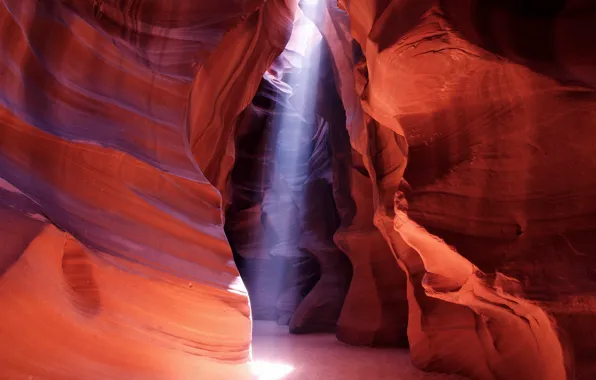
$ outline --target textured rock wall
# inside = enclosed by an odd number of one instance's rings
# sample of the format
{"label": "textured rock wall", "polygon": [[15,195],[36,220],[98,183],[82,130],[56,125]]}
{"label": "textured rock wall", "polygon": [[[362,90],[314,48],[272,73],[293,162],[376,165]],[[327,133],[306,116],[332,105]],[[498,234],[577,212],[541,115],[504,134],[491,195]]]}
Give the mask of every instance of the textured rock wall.
{"label": "textured rock wall", "polygon": [[[283,0],[227,2],[4,0],[0,6],[0,303],[0,377],[67,379],[188,378],[247,379],[251,323],[248,299],[223,228],[223,223],[241,269],[263,268],[252,292],[255,313],[272,313],[296,333],[335,329],[340,341],[361,345],[409,344],[413,362],[424,370],[460,373],[481,380],[593,378],[595,305],[593,152],[595,109],[594,7],[589,1],[429,0],[358,0],[322,3],[310,15],[324,38],[314,119],[304,122],[287,94],[299,92],[287,78],[295,68],[299,42],[289,32],[302,27],[293,2]],[[308,149],[295,176],[278,176],[270,169],[280,156],[269,144],[276,103],[287,102],[280,114],[293,114],[293,124],[312,128],[303,141]],[[271,277],[280,262],[286,271],[276,291],[259,299],[259,288],[281,279]],[[293,208],[296,218],[289,224],[278,207]]]}
{"label": "textured rock wall", "polygon": [[156,1],[6,1],[0,3],[0,177],[1,243],[0,300],[3,309],[0,319],[0,378],[97,379],[175,379],[195,377],[214,379],[247,378],[251,326],[247,295],[236,268],[223,229],[222,192],[233,161],[233,121],[250,102],[265,71],[286,45],[293,20],[293,3],[284,1],[207,3]]}
{"label": "textured rock wall", "polygon": [[[575,246],[588,243],[593,218],[590,209],[590,169],[588,149],[571,148],[578,140],[591,141],[593,103],[589,69],[578,70],[577,64],[591,62],[590,51],[579,53],[579,31],[588,32],[585,3],[582,13],[570,3],[556,18],[548,2],[524,9],[513,4],[495,2],[427,1],[351,2],[339,4],[347,11],[350,23],[330,2],[326,16],[334,21],[325,34],[335,40],[335,63],[339,77],[348,78],[352,66],[359,100],[355,101],[348,84],[341,97],[354,122],[348,126],[354,148],[363,154],[363,164],[374,182],[375,220],[408,276],[409,323],[408,332],[413,361],[424,369],[461,372],[478,379],[543,378],[560,379],[573,376],[573,362],[581,367],[583,357],[594,351],[591,345],[593,283],[588,270],[592,255]],[[362,53],[350,63],[352,36]],[[489,41],[500,49],[472,44]],[[447,243],[428,233],[421,225],[445,239]],[[530,38],[518,35],[538,29]],[[546,42],[536,36],[552,35]],[[529,41],[540,41],[530,50]],[[565,36],[556,26],[572,33]],[[583,168],[571,174],[575,165]],[[562,41],[570,42],[563,50]]]}

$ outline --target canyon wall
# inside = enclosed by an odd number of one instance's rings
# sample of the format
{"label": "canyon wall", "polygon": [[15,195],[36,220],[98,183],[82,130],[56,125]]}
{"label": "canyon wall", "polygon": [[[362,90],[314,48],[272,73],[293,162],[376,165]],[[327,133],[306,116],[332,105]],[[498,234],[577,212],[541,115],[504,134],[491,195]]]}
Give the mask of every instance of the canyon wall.
{"label": "canyon wall", "polygon": [[[0,288],[3,310],[0,320],[0,377],[64,379],[177,379],[197,376],[209,379],[249,379],[251,316],[246,288],[251,296],[253,318],[276,319],[297,333],[334,330],[339,340],[355,345],[409,345],[413,363],[424,370],[457,373],[479,380],[553,380],[593,378],[596,275],[594,270],[595,166],[591,145],[595,138],[596,9],[587,1],[367,0],[304,2],[301,12],[291,0],[209,2],[4,0],[0,7]],[[296,66],[304,44],[296,37],[310,17],[321,34],[318,68]],[[302,70],[314,72],[317,97],[296,104],[310,89],[299,88],[291,77]],[[289,156],[299,164],[292,173],[282,169]],[[300,157],[282,140],[284,136],[301,147]]]}
{"label": "canyon wall", "polygon": [[263,75],[288,42],[295,6],[291,1],[226,1],[215,3],[154,1],[6,1],[0,3],[0,51],[0,202],[1,208],[0,327],[0,377],[14,379],[177,379],[195,377],[214,379],[249,378],[248,365],[251,327],[249,302],[223,229],[222,196],[226,179],[233,163],[233,122],[254,96]]}
{"label": "canyon wall", "polygon": [[376,209],[374,219],[408,277],[408,336],[414,363],[421,368],[462,373],[478,379],[562,379],[576,376],[590,378],[586,368],[594,351],[590,330],[594,323],[594,283],[589,268],[594,256],[586,251],[593,224],[590,143],[580,148],[577,141],[592,141],[594,100],[589,66],[595,54],[579,41],[590,29],[588,20],[593,16],[585,3],[554,4],[547,2],[526,7],[507,2],[435,1],[339,2],[349,15],[349,20],[330,2],[327,17],[334,21],[325,33],[334,39],[337,74],[346,79],[352,66],[358,101],[348,89],[342,94],[346,109],[356,120],[349,128],[353,146],[363,155],[365,168],[373,180]]}

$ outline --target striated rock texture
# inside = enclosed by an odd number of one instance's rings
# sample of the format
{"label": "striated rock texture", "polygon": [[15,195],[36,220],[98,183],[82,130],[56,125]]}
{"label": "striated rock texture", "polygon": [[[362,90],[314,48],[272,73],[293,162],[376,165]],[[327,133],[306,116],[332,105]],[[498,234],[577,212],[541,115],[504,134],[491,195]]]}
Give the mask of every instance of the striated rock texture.
{"label": "striated rock texture", "polygon": [[[596,345],[595,198],[596,64],[596,7],[588,0],[327,0],[295,2],[291,0],[201,2],[153,0],[4,0],[0,5],[0,211],[0,378],[15,379],[240,379],[249,378],[251,315],[246,289],[251,296],[252,318],[275,319],[297,333],[334,330],[339,340],[356,345],[409,345],[413,364],[424,370],[461,374],[479,380],[537,380],[594,379]],[[319,29],[321,41],[299,37],[311,21]]]}
{"label": "striated rock texture", "polygon": [[[329,3],[328,14],[336,27],[327,33],[335,38],[335,62],[339,77],[347,78],[353,66],[358,102],[347,85],[341,96],[347,113],[355,119],[348,127],[354,148],[363,154],[364,166],[374,182],[375,221],[408,277],[408,335],[414,363],[424,369],[463,373],[477,379],[572,379],[576,364],[578,377],[591,378],[582,362],[595,353],[592,341],[594,284],[589,273],[592,255],[586,252],[592,224],[589,146],[578,141],[592,141],[594,103],[589,69],[577,70],[577,66],[593,62],[592,51],[579,52],[578,37],[590,30],[587,4],[533,3],[526,7],[509,2],[423,1],[363,2],[341,2],[350,22]],[[342,32],[349,27],[358,52],[352,65],[349,57],[351,37]],[[446,239],[438,239],[421,226]]]}
{"label": "striated rock texture", "polygon": [[265,71],[284,48],[290,35],[295,4],[290,1],[200,2],[142,1],[61,1],[7,0],[0,3],[0,179],[1,230],[0,315],[0,377],[10,379],[179,379],[195,377],[213,379],[247,378],[251,327],[248,299],[223,230],[222,186],[233,164],[233,122],[251,100]]}

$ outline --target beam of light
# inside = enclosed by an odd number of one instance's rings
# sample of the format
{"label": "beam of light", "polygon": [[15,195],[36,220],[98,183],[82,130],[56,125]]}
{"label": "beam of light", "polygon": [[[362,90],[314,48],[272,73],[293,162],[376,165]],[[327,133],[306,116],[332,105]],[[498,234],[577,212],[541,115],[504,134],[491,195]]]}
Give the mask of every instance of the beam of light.
{"label": "beam of light", "polygon": [[[315,114],[317,96],[322,37],[317,27],[313,22],[320,11],[318,0],[302,0],[297,12],[290,40],[271,73],[266,73],[263,77],[277,88],[277,102],[270,122],[269,145],[274,155],[273,165],[267,169],[271,183],[263,202],[263,212],[272,223],[265,223],[261,246],[270,256],[297,259],[306,255],[299,250],[300,218],[299,212],[304,201],[303,188],[308,175],[308,164],[314,145],[313,140],[319,120]],[[282,283],[291,283],[295,282],[284,273],[285,260],[279,260],[279,268],[268,269],[278,272],[265,274],[270,280],[255,278],[254,294],[272,294],[281,289]]]}
{"label": "beam of light", "polygon": [[[282,79],[291,89],[291,95],[279,94],[287,97],[287,101],[278,104],[272,123],[272,127],[274,131],[271,135],[277,138],[271,143],[275,148],[275,157],[273,171],[273,177],[278,181],[272,185],[285,192],[283,196],[291,196],[298,207],[302,201],[302,187],[308,175],[308,161],[312,152],[312,146],[311,142],[316,126],[315,108],[317,97],[318,78],[321,36],[317,28],[304,13],[299,12],[296,19],[292,35],[284,53],[284,57],[292,67],[292,71]],[[272,210],[275,214],[286,214],[285,218],[281,219],[275,229],[281,241],[295,241],[297,231],[296,226],[291,224],[299,215],[291,215],[283,202],[279,202]],[[285,249],[297,249],[297,247],[285,247]],[[276,254],[284,255],[283,251]]]}
{"label": "beam of light", "polygon": [[[287,47],[285,55],[293,67],[292,72],[283,79],[291,87],[292,94],[288,97],[288,102],[294,112],[286,108],[276,113],[277,117],[272,121],[272,126],[277,133],[271,134],[278,139],[273,143],[276,148],[275,155],[274,178],[282,179],[295,194],[300,194],[304,182],[308,174],[307,165],[311,152],[310,140],[314,132],[313,127],[316,121],[314,108],[316,104],[320,53],[320,44],[321,36],[316,27],[307,16],[300,12],[295,23],[293,32]],[[288,230],[283,235],[293,233],[287,229],[291,228],[289,222],[297,215],[289,215],[283,222],[283,226],[278,226],[278,231]],[[301,199],[296,199],[299,204]]]}
{"label": "beam of light", "polygon": [[277,363],[266,361],[256,361],[251,363],[252,374],[256,376],[256,380],[275,380],[282,379],[292,372],[295,368],[286,364],[281,363]]}
{"label": "beam of light", "polygon": [[[322,36],[313,21],[320,10],[318,0],[302,0],[300,4],[302,9],[297,12],[292,35],[281,58],[286,61],[281,66],[286,68],[291,66],[291,73],[284,75],[276,75],[274,79],[266,74],[264,78],[277,87],[279,99],[271,122],[272,138],[269,145],[274,147],[274,163],[271,169],[271,186],[276,199],[265,212],[275,215],[275,226],[265,226],[262,247],[269,250],[271,256],[294,257],[301,254],[298,247],[300,228],[296,223],[299,219],[299,210],[304,200],[304,184],[309,175],[308,164],[314,146],[313,141],[319,121],[315,113],[317,98]],[[257,359],[251,362],[251,370],[258,380],[275,380],[284,378],[294,371],[294,367],[290,364]],[[257,287],[262,284],[255,292],[276,292],[265,287],[266,281],[256,279]],[[274,247],[267,246],[270,241],[278,241]],[[263,275],[275,278],[275,274],[268,273]],[[285,274],[280,281],[288,282]],[[297,207],[288,207],[293,204]]]}

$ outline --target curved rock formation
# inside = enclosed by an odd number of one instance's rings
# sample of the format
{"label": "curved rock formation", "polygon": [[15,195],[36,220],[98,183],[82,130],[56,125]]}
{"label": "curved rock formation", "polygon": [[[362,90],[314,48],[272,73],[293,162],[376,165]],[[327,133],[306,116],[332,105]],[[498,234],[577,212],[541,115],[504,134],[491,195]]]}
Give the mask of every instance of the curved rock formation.
{"label": "curved rock formation", "polygon": [[[292,332],[335,331],[339,340],[356,345],[409,345],[413,363],[424,370],[457,373],[481,380],[556,380],[593,378],[596,275],[593,250],[596,207],[593,148],[596,110],[596,54],[593,50],[596,8],[586,0],[353,0],[303,1],[299,10],[293,0],[195,2],[84,0],[4,0],[0,6],[0,303],[0,377],[63,379],[243,379],[249,376],[251,311],[239,268],[251,296],[252,318],[270,318],[289,325]],[[321,43],[299,36],[311,21],[320,29]],[[298,73],[311,75],[313,89],[297,82]],[[304,60],[321,60],[318,65],[304,65]]]}
{"label": "curved rock formation", "polygon": [[0,280],[0,297],[2,301],[0,369],[2,378],[103,379],[128,379],[132,377],[170,379],[194,376],[216,379],[249,378],[246,365],[250,352],[250,314],[246,292],[236,270],[223,228],[220,190],[232,164],[218,165],[233,135],[228,126],[250,101],[266,69],[287,44],[295,5],[291,2],[278,1],[219,4],[125,1],[7,1],[0,6],[2,65],[0,69],[0,175],[2,181],[2,236],[13,235],[10,246],[2,248],[2,276]]}
{"label": "curved rock formation", "polygon": [[[405,1],[388,3],[372,2],[348,2],[345,7],[351,19],[352,36],[362,48],[364,59],[355,72],[364,112],[361,132],[352,133],[353,145],[363,153],[365,166],[375,183],[376,210],[375,223],[384,234],[409,278],[409,337],[414,362],[422,368],[463,373],[479,379],[542,378],[562,379],[573,376],[571,364],[560,342],[555,325],[544,311],[559,315],[558,297],[539,290],[525,296],[549,302],[538,304],[525,301],[519,295],[520,285],[506,276],[499,274],[493,282],[443,242],[434,238],[423,229],[402,227],[415,224],[400,211],[397,226],[393,229],[393,194],[402,192],[400,185],[405,163],[405,143],[410,144],[409,170],[404,174],[412,186],[405,186],[411,199],[409,215],[435,231],[448,230],[454,234],[451,243],[468,243],[466,256],[481,263],[488,272],[501,271],[518,275],[532,267],[554,274],[558,272],[548,258],[537,264],[538,244],[548,244],[548,237],[572,229],[590,229],[589,215],[580,221],[548,212],[558,229],[540,227],[545,217],[529,215],[525,208],[551,210],[548,192],[546,169],[554,167],[545,160],[542,178],[538,167],[523,165],[535,154],[550,155],[544,148],[547,139],[553,148],[563,137],[557,138],[554,115],[564,113],[578,119],[577,125],[589,129],[588,115],[591,109],[591,89],[562,85],[473,45],[462,37],[436,2]],[[509,256],[503,263],[504,246],[523,235],[525,253],[518,247],[520,267]],[[556,94],[561,91],[585,94],[574,105],[549,102],[545,99],[561,99]],[[555,209],[571,215],[591,197],[586,190],[586,201],[573,202]],[[567,181],[556,181],[559,190],[552,189],[552,194],[577,194]],[[441,4],[452,14],[462,11],[463,3],[446,1]],[[578,282],[573,291],[590,291],[584,276],[566,280]],[[530,223],[535,232],[534,254],[527,238]],[[585,351],[587,338],[577,336],[571,340]],[[589,302],[570,313],[584,317]],[[579,268],[582,264],[569,257],[567,266]],[[539,129],[550,136],[545,139],[530,131]],[[536,188],[528,188],[528,178],[536,178]],[[526,277],[529,284],[538,284],[542,279]],[[344,96],[344,103],[357,107],[352,99]],[[502,221],[506,214],[512,221],[509,228]],[[564,161],[571,156],[551,155]],[[397,137],[387,134],[386,128],[393,130]],[[486,247],[493,247],[490,255],[486,255]],[[511,209],[503,208],[509,198]]]}

